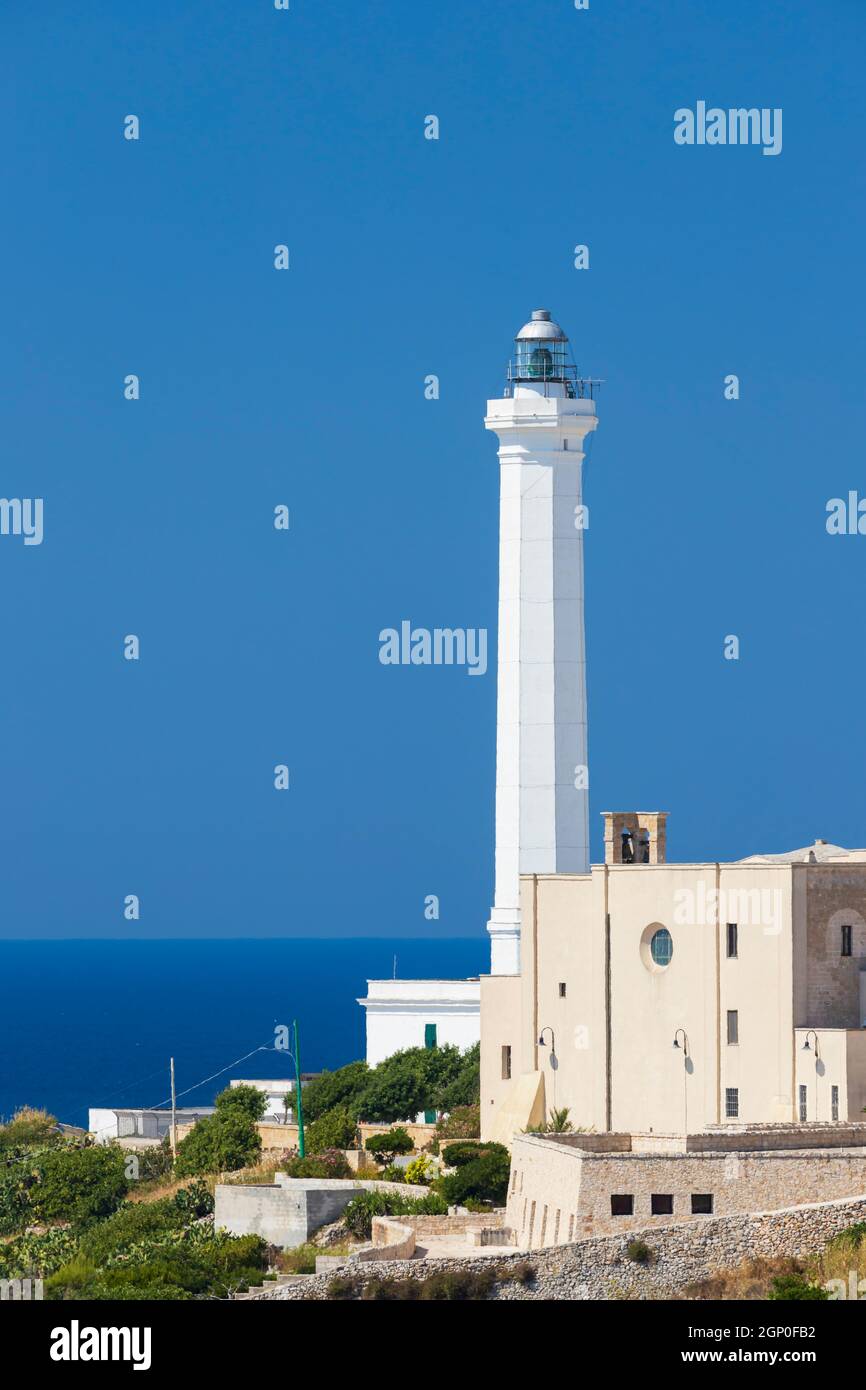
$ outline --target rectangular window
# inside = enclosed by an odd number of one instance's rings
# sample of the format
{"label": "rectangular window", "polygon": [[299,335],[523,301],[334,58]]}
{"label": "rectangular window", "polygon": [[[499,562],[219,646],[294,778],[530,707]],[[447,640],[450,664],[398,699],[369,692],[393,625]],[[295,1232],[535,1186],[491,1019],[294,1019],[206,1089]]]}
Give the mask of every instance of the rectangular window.
{"label": "rectangular window", "polygon": [[691,1199],[691,1206],[692,1214],[713,1214],[713,1194],[692,1194]]}
{"label": "rectangular window", "polygon": [[727,1043],[730,1045],[738,1044],[739,1039],[738,1034],[738,1010],[727,1010]]}
{"label": "rectangular window", "polygon": [[559,991],[559,998],[566,998],[566,982],[560,982],[558,987]]}
{"label": "rectangular window", "polygon": [[736,923],[727,923],[727,942],[726,953],[728,958],[737,958],[738,954],[738,928]]}
{"label": "rectangular window", "polygon": [[852,925],[842,925],[841,930],[841,956],[848,957],[852,956]]}
{"label": "rectangular window", "polygon": [[808,1094],[806,1085],[799,1085],[799,1118],[800,1122],[807,1122],[807,1098]]}
{"label": "rectangular window", "polygon": [[668,1215],[673,1214],[674,1206],[674,1199],[672,1194],[651,1194],[651,1215]]}
{"label": "rectangular window", "polygon": [[424,1044],[426,1049],[431,1049],[437,1047],[437,1025],[434,1023],[429,1023],[425,1025],[424,1036]]}
{"label": "rectangular window", "polygon": [[725,1093],[725,1114],[726,1118],[738,1118],[739,1114],[739,1099],[738,1088],[726,1088]]}
{"label": "rectangular window", "polygon": [[511,1054],[512,1050],[510,1045],[503,1045],[501,1051],[501,1080],[511,1080],[512,1068]]}
{"label": "rectangular window", "polygon": [[831,1085],[831,1119],[838,1122],[839,1116],[839,1087],[836,1085]]}
{"label": "rectangular window", "polygon": [[632,1194],[612,1194],[610,1199],[611,1207],[611,1215],[616,1216],[629,1216],[633,1214],[634,1199]]}

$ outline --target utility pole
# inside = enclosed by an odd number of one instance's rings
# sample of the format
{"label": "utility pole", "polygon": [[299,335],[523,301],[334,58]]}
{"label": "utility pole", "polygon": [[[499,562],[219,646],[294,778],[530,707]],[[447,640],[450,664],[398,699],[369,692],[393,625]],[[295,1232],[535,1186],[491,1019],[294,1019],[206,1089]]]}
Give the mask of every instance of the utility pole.
{"label": "utility pole", "polygon": [[177,1154],[176,1106],[175,1087],[175,1072],[174,1057],[170,1058],[171,1104],[171,1144],[173,1159],[176,1164]]}
{"label": "utility pole", "polygon": [[293,1023],[293,1041],[297,1096],[296,1104],[299,1138],[299,1156],[303,1158],[305,1154],[305,1144],[300,1061],[298,1024],[296,1019]]}

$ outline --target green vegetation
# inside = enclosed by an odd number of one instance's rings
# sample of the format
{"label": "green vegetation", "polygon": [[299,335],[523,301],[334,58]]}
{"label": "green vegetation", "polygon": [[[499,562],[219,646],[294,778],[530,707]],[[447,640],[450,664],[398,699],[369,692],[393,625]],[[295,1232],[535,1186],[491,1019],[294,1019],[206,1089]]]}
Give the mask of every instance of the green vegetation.
{"label": "green vegetation", "polygon": [[363,1062],[354,1062],[334,1072],[326,1072],[306,1085],[303,1094],[305,1115],[313,1122],[334,1109],[348,1110],[353,1119],[392,1125],[425,1110],[444,1111],[478,1105],[480,1090],[478,1045],[461,1054],[458,1048],[448,1045],[442,1047],[406,1049],[387,1058],[372,1070]]}
{"label": "green vegetation", "polygon": [[830,1296],[829,1291],[818,1285],[812,1284],[803,1275],[797,1274],[781,1275],[773,1279],[772,1288],[767,1296],[770,1301],[827,1301]]}
{"label": "green vegetation", "polygon": [[436,1144],[448,1140],[453,1140],[467,1138],[477,1138],[480,1134],[480,1103],[457,1107],[439,1119],[436,1126]]}
{"label": "green vegetation", "polygon": [[267,1103],[264,1093],[253,1087],[228,1087],[216,1097],[214,1114],[200,1120],[178,1146],[178,1157],[175,1171],[179,1177],[238,1170],[258,1161],[261,1151],[261,1140],[255,1125],[264,1113]]}
{"label": "green vegetation", "polygon": [[404,1126],[396,1126],[383,1133],[378,1134],[368,1137],[365,1148],[370,1152],[380,1157],[391,1157],[412,1152],[415,1144]]}
{"label": "green vegetation", "polygon": [[324,1112],[305,1129],[305,1145],[309,1154],[314,1155],[330,1149],[344,1150],[355,1146],[357,1135],[357,1122],[347,1107],[340,1105]]}
{"label": "green vegetation", "polygon": [[296,1157],[287,1161],[282,1168],[290,1178],[311,1178],[344,1179],[353,1176],[352,1171],[342,1150],[326,1150],[320,1154],[316,1154],[302,1158]]}
{"label": "green vegetation", "polygon": [[404,1181],[411,1185],[428,1185],[437,1173],[432,1161],[426,1155],[421,1155],[408,1164],[405,1170]]}
{"label": "green vegetation", "polygon": [[372,1221],[374,1216],[426,1215],[446,1215],[448,1210],[448,1203],[435,1192],[420,1198],[415,1198],[399,1193],[374,1190],[362,1192],[347,1205],[343,1219],[348,1230],[358,1239],[370,1240],[372,1232]]}
{"label": "green vegetation", "polygon": [[626,1255],[629,1260],[639,1264],[648,1264],[651,1258],[651,1251],[649,1246],[641,1239],[635,1239],[628,1242],[626,1249]]}
{"label": "green vegetation", "polygon": [[442,1157],[447,1166],[456,1168],[456,1172],[434,1180],[434,1189],[442,1195],[450,1205],[465,1206],[470,1203],[477,1205],[502,1206],[506,1200],[510,1173],[510,1155],[506,1147],[497,1143],[483,1143],[475,1141],[462,1141],[445,1146]]}

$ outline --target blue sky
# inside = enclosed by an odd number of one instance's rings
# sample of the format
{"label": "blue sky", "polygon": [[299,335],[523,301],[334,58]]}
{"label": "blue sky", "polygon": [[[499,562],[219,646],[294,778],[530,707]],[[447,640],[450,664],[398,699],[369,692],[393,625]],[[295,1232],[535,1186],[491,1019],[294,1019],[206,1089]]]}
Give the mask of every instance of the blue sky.
{"label": "blue sky", "polygon": [[[531,6],[293,1],[288,13],[263,0],[124,6],[91,0],[86,7],[7,7],[0,24],[6,209],[2,266],[2,495],[45,499],[44,544],[1,535],[0,935],[19,936],[470,935],[483,932],[492,893],[498,487],[495,441],[481,428],[486,398],[500,394],[513,334],[534,307],[548,306],[570,334],[580,368],[606,380],[588,473],[587,612],[593,858],[600,858],[602,809],[668,809],[669,853],[676,860],[730,858],[823,839],[866,845],[861,694],[866,676],[862,605],[866,536],[827,536],[826,501],[865,488],[862,93],[866,12],[859,0],[626,3],[535,0]],[[456,668],[388,668],[378,662],[378,632],[407,618],[419,626],[488,627],[492,665],[483,680]],[[674,144],[674,110],[697,104],[783,108],[783,152]],[[123,898],[140,895],[141,921],[123,921]],[[289,764],[291,790],[273,790],[274,764]],[[123,660],[125,634],[141,637],[141,661]],[[126,374],[141,375],[141,400],[123,400]],[[291,507],[290,532],[272,529],[277,503]],[[424,895],[440,896],[440,922],[424,921]],[[290,246],[291,270],[273,270],[275,244]],[[740,636],[740,661],[722,659],[727,633]],[[122,138],[127,113],[141,118],[140,141]],[[590,246],[590,270],[573,269],[575,244]],[[441,399],[424,400],[425,374],[440,376]],[[723,399],[726,374],[740,376],[740,400]],[[440,140],[423,139],[425,115],[440,119]]]}

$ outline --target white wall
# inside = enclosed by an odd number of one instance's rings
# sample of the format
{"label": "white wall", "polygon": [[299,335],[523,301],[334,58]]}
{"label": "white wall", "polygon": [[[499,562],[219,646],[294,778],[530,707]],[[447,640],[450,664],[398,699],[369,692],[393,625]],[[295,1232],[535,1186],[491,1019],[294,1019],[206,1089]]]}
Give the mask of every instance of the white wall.
{"label": "white wall", "polygon": [[389,980],[385,981],[368,981],[368,996],[358,1001],[366,1011],[366,1061],[373,1067],[396,1051],[425,1045],[425,1028],[429,1023],[437,1026],[437,1045],[454,1044],[464,1051],[480,1040],[480,983],[476,980],[448,981],[424,980],[415,981]]}

